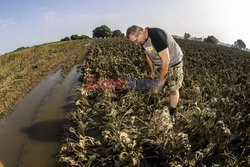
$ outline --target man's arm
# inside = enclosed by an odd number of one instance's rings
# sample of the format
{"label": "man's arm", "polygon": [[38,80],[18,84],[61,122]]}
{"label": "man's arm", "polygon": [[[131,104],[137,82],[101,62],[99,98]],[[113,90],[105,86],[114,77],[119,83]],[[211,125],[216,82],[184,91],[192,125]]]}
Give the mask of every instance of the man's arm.
{"label": "man's arm", "polygon": [[152,61],[149,57],[147,53],[145,53],[146,55],[147,62],[150,68],[152,74],[153,71],[154,73],[154,65]]}
{"label": "man's arm", "polygon": [[169,50],[170,49],[166,48],[165,49],[161,51],[158,53],[161,58],[162,62],[160,75],[160,79],[163,80],[164,80],[165,77],[168,71],[169,64],[170,60]]}

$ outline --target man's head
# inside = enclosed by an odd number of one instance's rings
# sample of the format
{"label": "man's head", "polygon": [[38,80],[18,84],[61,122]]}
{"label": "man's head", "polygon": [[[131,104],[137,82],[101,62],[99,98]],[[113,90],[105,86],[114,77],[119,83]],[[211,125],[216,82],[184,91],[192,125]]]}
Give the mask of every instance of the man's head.
{"label": "man's head", "polygon": [[146,33],[145,29],[144,29],[141,27],[134,25],[132,26],[127,29],[126,36],[129,40],[136,43],[137,44],[143,44],[145,41],[147,37],[147,33]]}

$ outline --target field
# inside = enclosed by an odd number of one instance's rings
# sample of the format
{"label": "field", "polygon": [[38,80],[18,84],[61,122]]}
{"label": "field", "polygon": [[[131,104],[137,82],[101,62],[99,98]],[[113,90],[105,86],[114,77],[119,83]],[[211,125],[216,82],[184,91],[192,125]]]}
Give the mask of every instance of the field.
{"label": "field", "polygon": [[[151,94],[151,89],[127,89],[126,77],[148,78],[149,71],[142,49],[124,39],[101,39],[94,42],[86,56],[82,70],[82,86],[79,90],[79,97],[75,104],[76,108],[68,112],[68,120],[65,126],[64,138],[56,160],[63,166],[166,166],[250,166],[250,77],[250,54],[236,49],[198,42],[181,40],[177,41],[184,52],[184,82],[180,91],[181,97],[178,108],[177,120],[174,127],[169,118],[168,107],[169,100],[166,96],[168,92],[167,86],[156,95]],[[107,89],[87,89],[86,77],[94,77],[104,79],[121,79],[115,82],[116,89],[106,83],[99,84]]]}
{"label": "field", "polygon": [[1,103],[0,108],[0,118],[14,107],[21,98],[26,94],[42,79],[49,74],[58,69],[61,68],[63,73],[67,73],[67,72],[73,65],[81,63],[87,50],[85,45],[92,42],[90,40],[83,41],[63,42],[57,42],[36,46],[26,49],[9,53],[4,55],[0,57],[0,99]]}
{"label": "field", "polygon": [[[149,77],[149,68],[145,60],[145,56],[142,49],[125,39],[121,38],[111,39],[82,40],[66,42],[56,42],[12,52],[0,57],[0,117],[12,110],[19,101],[25,95],[43,79],[50,74],[61,69],[62,73],[66,75],[72,67],[78,64],[82,64],[82,85],[78,90],[78,98],[68,110],[62,142],[56,158],[59,165],[64,167],[83,166],[140,166],[144,167],[159,166],[241,166],[246,167],[250,166],[250,66],[250,53],[217,45],[186,40],[177,40],[184,53],[184,81],[180,92],[181,96],[178,106],[178,112],[176,124],[172,124],[169,117],[168,106],[169,106],[168,87],[165,87],[155,95],[145,82]],[[90,86],[91,77],[104,80],[95,81]],[[136,85],[131,84],[132,77],[138,78]]]}

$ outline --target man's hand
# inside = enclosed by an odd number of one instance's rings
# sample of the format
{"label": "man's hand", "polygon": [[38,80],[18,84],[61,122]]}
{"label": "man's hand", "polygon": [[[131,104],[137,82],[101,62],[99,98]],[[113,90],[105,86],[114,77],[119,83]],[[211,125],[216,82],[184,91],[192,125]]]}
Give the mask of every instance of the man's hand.
{"label": "man's hand", "polygon": [[155,77],[155,72],[153,71],[151,71],[150,76],[151,79],[154,79]]}
{"label": "man's hand", "polygon": [[161,78],[158,82],[157,87],[158,85],[158,89],[162,89],[162,88],[164,84],[164,80],[162,79]]}

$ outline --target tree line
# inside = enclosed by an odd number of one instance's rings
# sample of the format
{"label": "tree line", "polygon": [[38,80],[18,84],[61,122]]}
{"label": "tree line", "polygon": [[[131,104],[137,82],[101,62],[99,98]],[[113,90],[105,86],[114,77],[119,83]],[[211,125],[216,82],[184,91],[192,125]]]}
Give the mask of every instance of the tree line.
{"label": "tree line", "polygon": [[[102,25],[98,27],[97,27],[92,31],[93,33],[92,38],[109,38],[124,37],[124,33],[123,33],[119,30],[118,29],[113,31],[106,25]],[[83,39],[90,39],[90,37],[86,35],[80,35],[82,36],[74,35],[69,36],[71,37],[66,37],[60,40],[61,41],[80,40]]]}
{"label": "tree line", "polygon": [[[107,25],[103,25],[96,27],[92,32],[92,38],[111,38],[121,37],[125,37],[124,33],[123,33],[118,29],[112,31]],[[63,38],[59,41],[71,41],[76,40],[91,39],[91,37],[90,37],[86,35],[79,35],[75,34],[68,37]],[[192,38],[197,40],[215,44],[219,43],[219,41],[215,36],[211,35],[203,39],[201,38]],[[247,48],[246,47],[246,45],[243,40],[239,39],[237,40],[236,40],[232,46],[236,48],[243,49]],[[185,33],[184,35],[184,39],[191,39],[191,35],[189,33]],[[22,50],[29,47],[21,47],[17,49],[14,51],[21,50]]]}
{"label": "tree line", "polygon": [[[239,39],[238,39],[234,42],[233,46],[240,49],[245,49],[246,47],[246,45],[243,40]],[[219,41],[215,36],[211,35],[209,36],[208,36],[202,41],[210,43],[215,43],[215,44],[219,43]],[[188,33],[185,33],[184,35],[184,39],[190,39],[191,37],[192,36]]]}
{"label": "tree line", "polygon": [[[95,28],[92,32],[92,38],[111,38],[120,37],[124,37],[124,34],[119,30],[118,29],[113,31],[106,25],[102,25],[100,26]],[[82,36],[75,35],[70,36],[72,37],[66,37],[60,40],[61,41],[77,40],[84,39],[90,39],[90,37],[86,35],[80,35]],[[203,40],[204,42],[217,44],[219,41],[215,36],[211,35],[203,39],[199,38],[198,39],[202,41]],[[233,46],[240,49],[245,49],[246,47],[246,46],[243,40],[239,39],[234,42]],[[184,35],[184,39],[190,39],[191,37],[192,36],[188,33],[185,33]]]}

